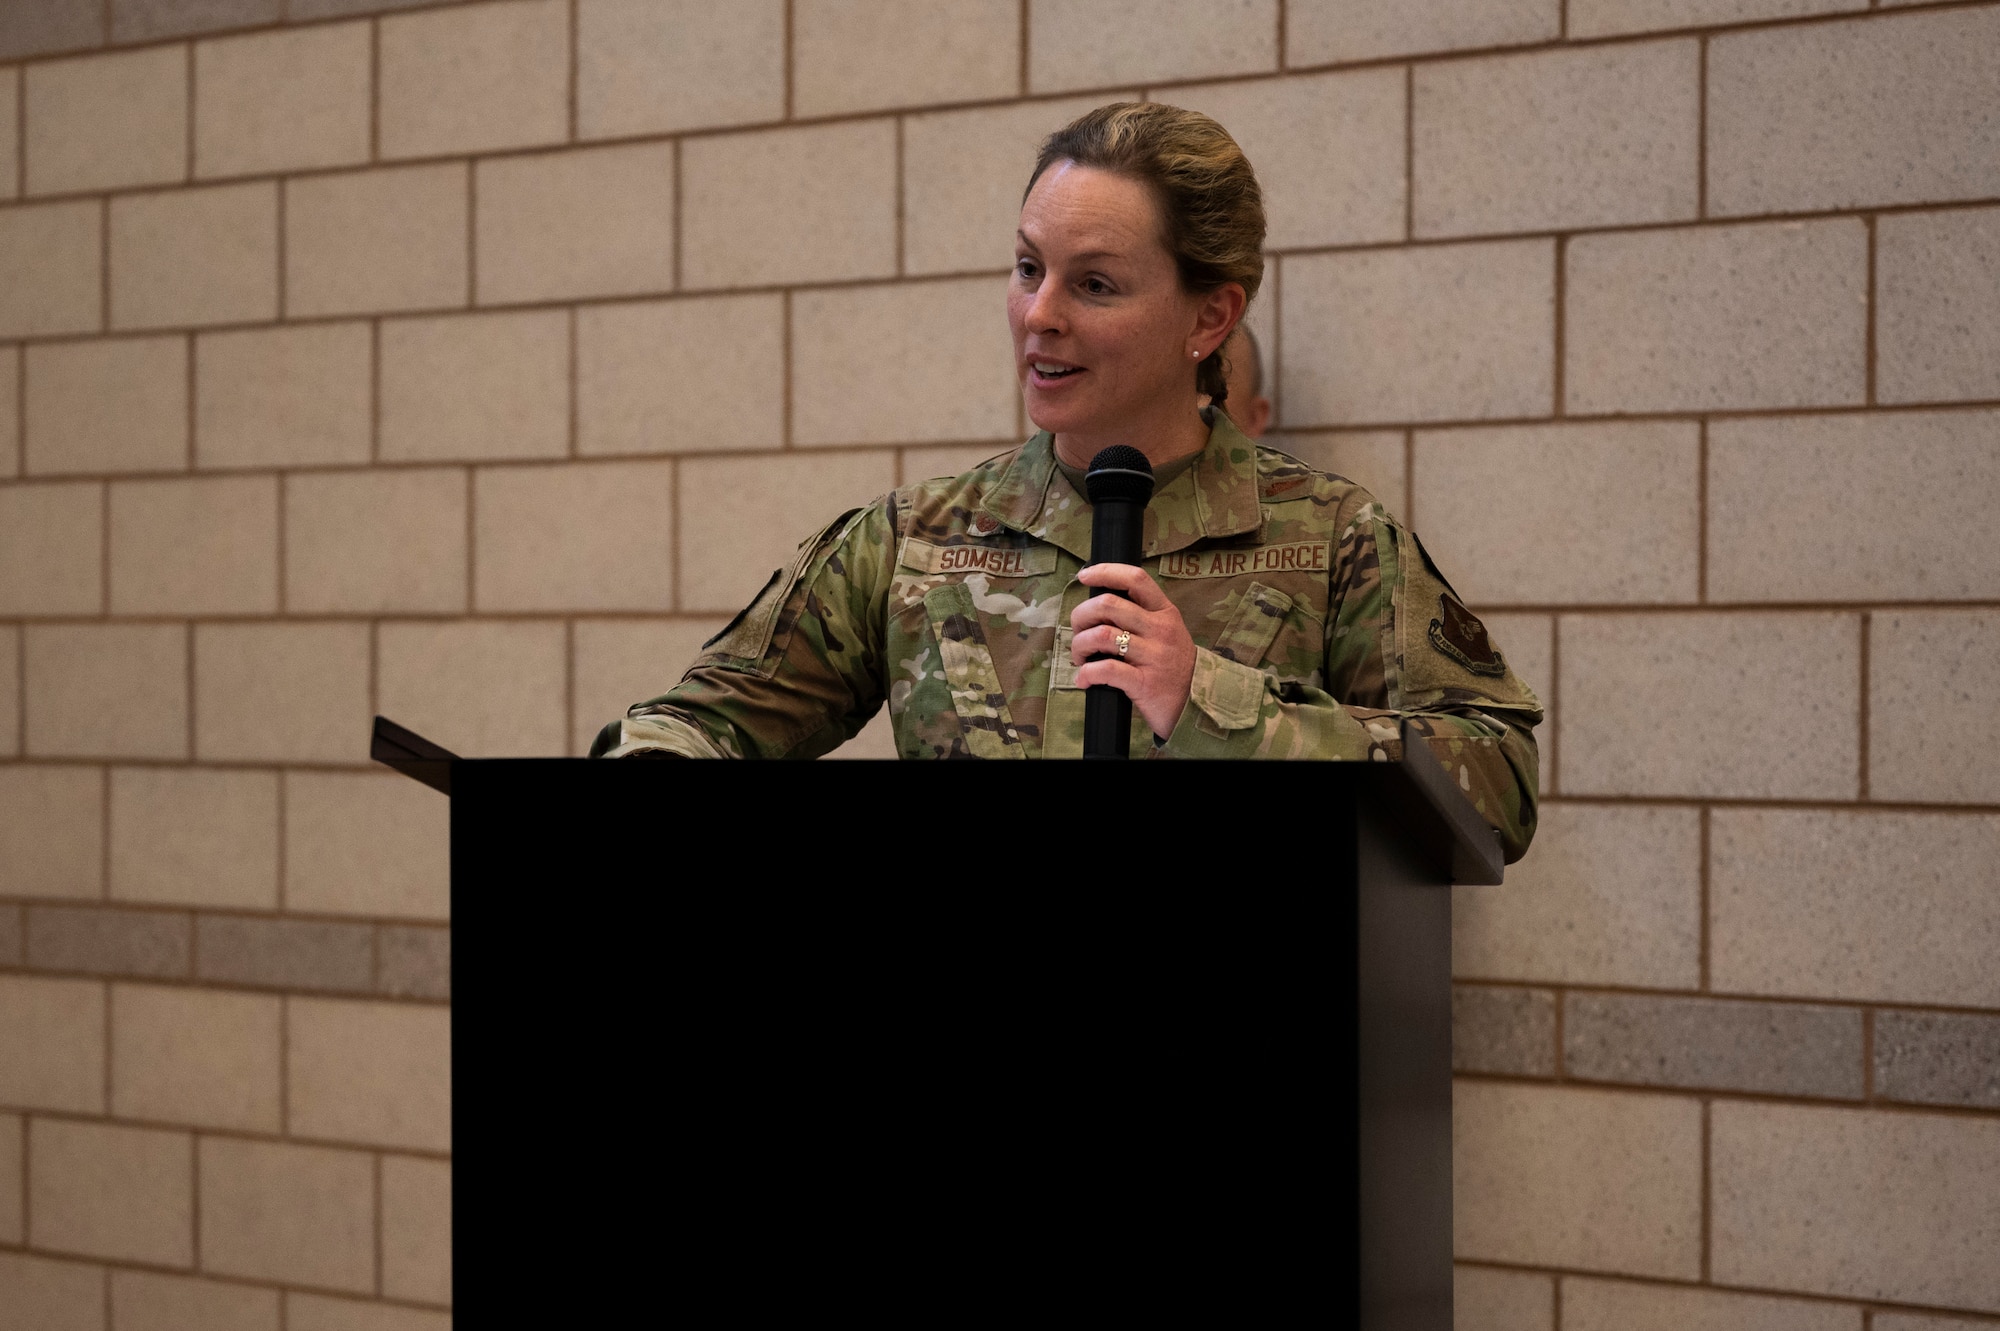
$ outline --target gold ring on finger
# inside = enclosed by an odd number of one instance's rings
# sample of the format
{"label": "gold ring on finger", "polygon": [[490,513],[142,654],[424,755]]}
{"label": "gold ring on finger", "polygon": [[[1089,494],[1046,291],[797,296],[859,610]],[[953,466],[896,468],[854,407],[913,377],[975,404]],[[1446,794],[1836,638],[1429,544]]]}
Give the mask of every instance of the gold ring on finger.
{"label": "gold ring on finger", "polygon": [[1118,656],[1122,659],[1127,656],[1132,636],[1130,631],[1121,630],[1115,637],[1115,649]]}

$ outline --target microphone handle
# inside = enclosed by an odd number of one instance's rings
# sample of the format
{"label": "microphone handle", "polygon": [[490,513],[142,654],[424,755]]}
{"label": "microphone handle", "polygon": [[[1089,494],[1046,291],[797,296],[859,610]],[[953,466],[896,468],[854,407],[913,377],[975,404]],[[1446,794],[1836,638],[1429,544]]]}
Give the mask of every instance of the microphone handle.
{"label": "microphone handle", "polygon": [[[1097,685],[1086,689],[1083,756],[1087,759],[1129,759],[1131,699],[1125,692],[1108,685]],[[1127,500],[1107,500],[1094,506],[1091,563],[1116,563],[1136,565],[1142,561],[1144,505]],[[1110,654],[1097,652],[1089,660],[1106,659]]]}

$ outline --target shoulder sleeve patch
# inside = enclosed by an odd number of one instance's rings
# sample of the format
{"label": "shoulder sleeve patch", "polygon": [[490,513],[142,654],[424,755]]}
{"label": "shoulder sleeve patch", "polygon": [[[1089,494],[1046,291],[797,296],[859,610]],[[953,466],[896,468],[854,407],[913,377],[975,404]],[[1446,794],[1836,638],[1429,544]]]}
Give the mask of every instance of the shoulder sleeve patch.
{"label": "shoulder sleeve patch", "polygon": [[1433,647],[1475,674],[1497,678],[1506,675],[1506,663],[1492,643],[1484,625],[1447,590],[1438,596],[1438,615],[1430,620],[1428,634]]}
{"label": "shoulder sleeve patch", "polygon": [[724,656],[746,663],[762,662],[769,655],[775,640],[788,636],[797,614],[783,614],[798,584],[817,554],[844,535],[848,526],[865,509],[855,507],[840,515],[815,535],[802,542],[789,569],[775,569],[759,594],[720,631],[703,645],[703,654]]}

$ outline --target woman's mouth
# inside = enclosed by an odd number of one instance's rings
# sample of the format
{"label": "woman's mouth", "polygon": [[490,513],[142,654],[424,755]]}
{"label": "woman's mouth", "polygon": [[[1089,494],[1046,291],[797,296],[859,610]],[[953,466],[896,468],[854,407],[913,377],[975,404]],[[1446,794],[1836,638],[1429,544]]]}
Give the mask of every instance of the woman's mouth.
{"label": "woman's mouth", "polygon": [[1031,360],[1029,366],[1037,386],[1045,386],[1062,382],[1083,372],[1081,367],[1051,361]]}

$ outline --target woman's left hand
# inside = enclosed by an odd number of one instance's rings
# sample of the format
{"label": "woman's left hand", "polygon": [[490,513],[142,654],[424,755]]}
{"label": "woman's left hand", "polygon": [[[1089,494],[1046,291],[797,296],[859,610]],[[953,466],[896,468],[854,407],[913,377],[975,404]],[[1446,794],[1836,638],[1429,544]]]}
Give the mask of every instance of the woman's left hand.
{"label": "woman's left hand", "polygon": [[[1077,579],[1089,587],[1125,592],[1126,596],[1102,594],[1082,602],[1072,614],[1071,657],[1077,667],[1075,686],[1109,685],[1126,693],[1157,736],[1171,735],[1188,700],[1196,656],[1195,645],[1180,613],[1147,573],[1136,566],[1108,563],[1086,567]],[[1117,641],[1121,632],[1131,634],[1121,660]],[[1089,656],[1106,653],[1110,659],[1091,662]]]}

